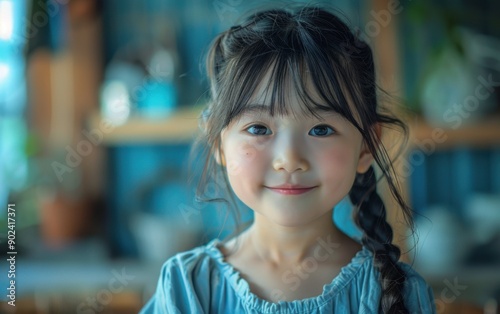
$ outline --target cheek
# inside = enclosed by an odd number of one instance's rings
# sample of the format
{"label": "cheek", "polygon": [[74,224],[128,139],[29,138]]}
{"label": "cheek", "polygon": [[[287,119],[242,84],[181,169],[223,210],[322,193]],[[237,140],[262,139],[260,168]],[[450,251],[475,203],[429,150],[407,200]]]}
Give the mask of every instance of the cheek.
{"label": "cheek", "polygon": [[252,201],[255,194],[259,192],[259,187],[263,184],[267,158],[263,149],[258,149],[260,147],[249,142],[243,143],[239,141],[235,141],[236,145],[226,145],[227,152],[225,153],[227,165],[227,172],[229,181],[232,189],[239,199],[249,207],[253,206]]}
{"label": "cheek", "polygon": [[229,176],[238,176],[244,173],[246,177],[250,176],[263,165],[265,159],[263,155],[265,151],[260,144],[249,141],[231,141],[233,142],[228,142],[225,151],[227,166],[227,171]]}
{"label": "cheek", "polygon": [[325,150],[318,157],[318,161],[321,171],[327,178],[331,182],[335,182],[340,185],[347,184],[352,180],[354,180],[356,169],[356,153],[350,149],[333,147]]}

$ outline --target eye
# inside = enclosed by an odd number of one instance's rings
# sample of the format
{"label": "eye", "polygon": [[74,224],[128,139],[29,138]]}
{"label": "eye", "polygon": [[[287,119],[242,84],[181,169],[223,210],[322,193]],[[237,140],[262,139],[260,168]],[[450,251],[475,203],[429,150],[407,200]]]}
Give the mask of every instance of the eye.
{"label": "eye", "polygon": [[253,135],[269,135],[273,133],[266,127],[262,125],[255,124],[247,128],[246,131]]}
{"label": "eye", "polygon": [[335,133],[335,130],[329,126],[327,125],[319,125],[314,127],[313,127],[309,133],[309,135],[317,136],[322,137],[331,135]]}

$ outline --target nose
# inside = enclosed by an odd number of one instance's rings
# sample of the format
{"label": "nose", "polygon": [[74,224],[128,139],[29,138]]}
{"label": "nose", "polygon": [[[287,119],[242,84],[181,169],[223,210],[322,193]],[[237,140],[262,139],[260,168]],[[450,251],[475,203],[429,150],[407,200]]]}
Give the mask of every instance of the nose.
{"label": "nose", "polygon": [[291,173],[297,171],[306,171],[309,169],[310,165],[306,157],[306,150],[303,144],[298,140],[291,137],[285,138],[280,138],[275,146],[275,152],[273,162],[273,168],[277,171],[283,170]]}

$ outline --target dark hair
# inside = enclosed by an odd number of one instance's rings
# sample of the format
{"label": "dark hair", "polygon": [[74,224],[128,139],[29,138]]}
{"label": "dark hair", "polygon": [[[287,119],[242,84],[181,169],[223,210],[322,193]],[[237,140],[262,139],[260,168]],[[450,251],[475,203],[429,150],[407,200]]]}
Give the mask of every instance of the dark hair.
{"label": "dark hair", "polygon": [[[304,114],[317,116],[317,108],[338,112],[358,129],[387,182],[393,196],[400,206],[408,223],[411,211],[399,192],[394,168],[375,126],[400,128],[407,139],[407,131],[403,122],[384,111],[377,101],[377,88],[373,58],[371,48],[356,36],[342,20],[328,10],[315,6],[307,6],[294,9],[273,9],[251,14],[241,25],[235,26],[217,36],[211,46],[207,58],[207,69],[211,87],[211,99],[200,119],[202,131],[192,150],[203,148],[206,157],[201,179],[198,184],[197,197],[204,201],[225,201],[224,197],[216,198],[205,195],[204,190],[208,181],[226,170],[215,162],[213,155],[217,147],[220,154],[220,135],[222,130],[241,113],[266,74],[270,73],[267,89],[270,93],[270,114],[287,114],[286,97],[290,91],[301,100]],[[374,264],[380,272],[382,291],[380,310],[385,313],[407,313],[402,294],[406,275],[398,264],[400,249],[392,243],[393,232],[386,220],[386,212],[384,204],[376,191],[377,180],[372,166],[366,173],[357,175],[349,196],[356,207],[356,222],[364,232],[362,243],[374,254]],[[323,102],[316,101],[309,95],[304,82],[306,73]],[[226,176],[222,175],[218,181],[222,189],[229,186]],[[229,193],[232,203],[236,206],[234,196]]]}

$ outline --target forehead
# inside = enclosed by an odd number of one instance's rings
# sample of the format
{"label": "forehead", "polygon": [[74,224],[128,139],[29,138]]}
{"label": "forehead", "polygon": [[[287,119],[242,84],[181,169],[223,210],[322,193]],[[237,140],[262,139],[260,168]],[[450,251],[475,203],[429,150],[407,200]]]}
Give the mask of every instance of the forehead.
{"label": "forehead", "polygon": [[[285,70],[276,68],[276,64],[272,64],[265,72],[248,100],[240,105],[238,116],[242,115],[291,116],[296,119],[308,117],[314,117],[321,120],[326,117],[335,116],[346,118],[342,112],[346,112],[336,100],[339,96],[331,96],[340,90],[332,86],[327,86],[328,90],[319,91],[315,85],[308,69],[300,64],[290,65]],[[352,103],[346,105],[352,110]]]}
{"label": "forehead", "polygon": [[301,71],[299,76],[293,74],[288,70],[285,75],[280,77],[273,72],[277,71],[271,67],[266,72],[242,110],[244,113],[278,115],[285,115],[302,116],[316,111],[321,112],[333,112],[334,108],[328,108],[325,101],[315,87],[308,71]]}

